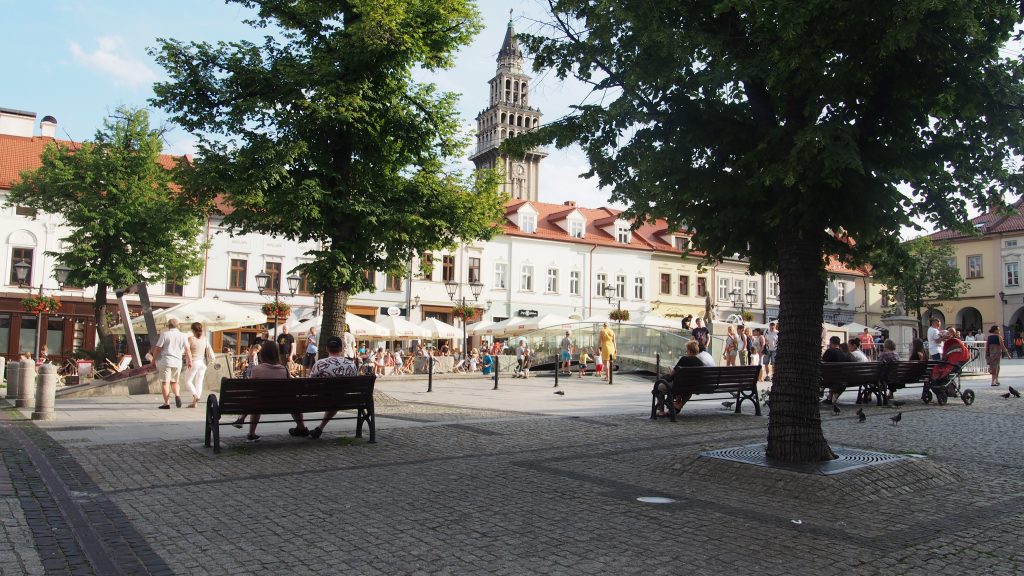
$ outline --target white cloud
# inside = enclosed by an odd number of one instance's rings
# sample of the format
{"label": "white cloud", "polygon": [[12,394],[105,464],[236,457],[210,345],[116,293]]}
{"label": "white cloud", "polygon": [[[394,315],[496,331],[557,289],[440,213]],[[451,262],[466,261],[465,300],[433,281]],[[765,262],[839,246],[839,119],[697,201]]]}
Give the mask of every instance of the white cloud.
{"label": "white cloud", "polygon": [[140,61],[118,53],[123,39],[115,36],[106,36],[97,38],[97,49],[92,52],[88,52],[75,42],[69,43],[69,49],[74,61],[86,67],[110,76],[114,79],[115,84],[135,88],[153,83],[157,78],[156,74]]}

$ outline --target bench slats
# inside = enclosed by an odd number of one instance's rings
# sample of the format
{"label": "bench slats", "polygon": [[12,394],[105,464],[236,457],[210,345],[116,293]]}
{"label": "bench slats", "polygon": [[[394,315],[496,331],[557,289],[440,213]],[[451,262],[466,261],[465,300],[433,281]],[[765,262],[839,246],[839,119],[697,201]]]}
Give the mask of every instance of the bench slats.
{"label": "bench slats", "polygon": [[[672,393],[682,393],[694,395],[724,393],[730,393],[736,401],[735,412],[740,414],[742,402],[747,399],[754,404],[756,416],[761,414],[760,405],[757,395],[757,381],[761,370],[761,366],[722,366],[708,367],[687,366],[676,368],[673,376]],[[655,383],[654,398],[652,402],[652,418],[656,417],[656,407],[658,400],[657,383]],[[670,400],[665,403],[670,420],[675,421],[675,415]]]}

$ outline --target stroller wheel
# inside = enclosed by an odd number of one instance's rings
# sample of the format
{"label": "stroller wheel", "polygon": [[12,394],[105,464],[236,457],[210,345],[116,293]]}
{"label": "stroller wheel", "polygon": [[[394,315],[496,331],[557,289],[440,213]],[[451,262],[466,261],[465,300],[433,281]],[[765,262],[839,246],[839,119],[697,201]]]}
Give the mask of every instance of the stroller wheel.
{"label": "stroller wheel", "polygon": [[945,390],[936,390],[935,397],[936,397],[936,401],[938,405],[943,406],[947,404],[948,397]]}
{"label": "stroller wheel", "polygon": [[922,400],[925,404],[929,404],[931,401],[933,396],[931,391],[927,389],[925,389],[922,394]]}
{"label": "stroller wheel", "polygon": [[974,403],[975,394],[971,389],[967,389],[962,393],[961,398],[965,405],[969,406]]}

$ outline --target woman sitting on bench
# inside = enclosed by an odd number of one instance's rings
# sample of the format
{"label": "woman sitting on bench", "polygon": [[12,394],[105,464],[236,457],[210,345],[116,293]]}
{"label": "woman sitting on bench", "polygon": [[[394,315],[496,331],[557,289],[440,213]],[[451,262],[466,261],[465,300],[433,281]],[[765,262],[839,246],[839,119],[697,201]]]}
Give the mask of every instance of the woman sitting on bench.
{"label": "woman sitting on bench", "polygon": [[[704,366],[703,362],[697,357],[700,352],[699,344],[694,339],[686,343],[686,354],[680,358],[674,368],[667,374],[658,379],[656,386],[660,401],[659,402],[657,415],[661,417],[665,416],[664,403],[668,399],[669,392],[673,385],[674,379],[675,369],[682,367],[699,367]],[[673,403],[674,412],[679,412],[685,403],[691,398],[692,394],[683,392],[677,393],[673,392],[671,396]]]}
{"label": "woman sitting on bench", "polygon": [[[261,348],[259,354],[259,363],[252,368],[250,379],[274,379],[290,377],[288,370],[281,362],[278,345],[269,345]],[[250,419],[247,440],[251,442],[259,441],[260,436],[255,434],[261,415],[258,413],[248,415]],[[246,415],[242,415],[233,425],[240,427]]]}

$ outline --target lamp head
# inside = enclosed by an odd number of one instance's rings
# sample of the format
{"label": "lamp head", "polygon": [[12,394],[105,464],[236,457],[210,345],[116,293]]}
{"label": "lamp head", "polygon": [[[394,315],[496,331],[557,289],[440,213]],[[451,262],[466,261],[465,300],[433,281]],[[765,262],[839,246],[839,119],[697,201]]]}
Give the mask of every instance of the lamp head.
{"label": "lamp head", "polygon": [[257,286],[258,292],[262,295],[267,288],[270,277],[271,276],[264,271],[261,271],[255,275]]}

